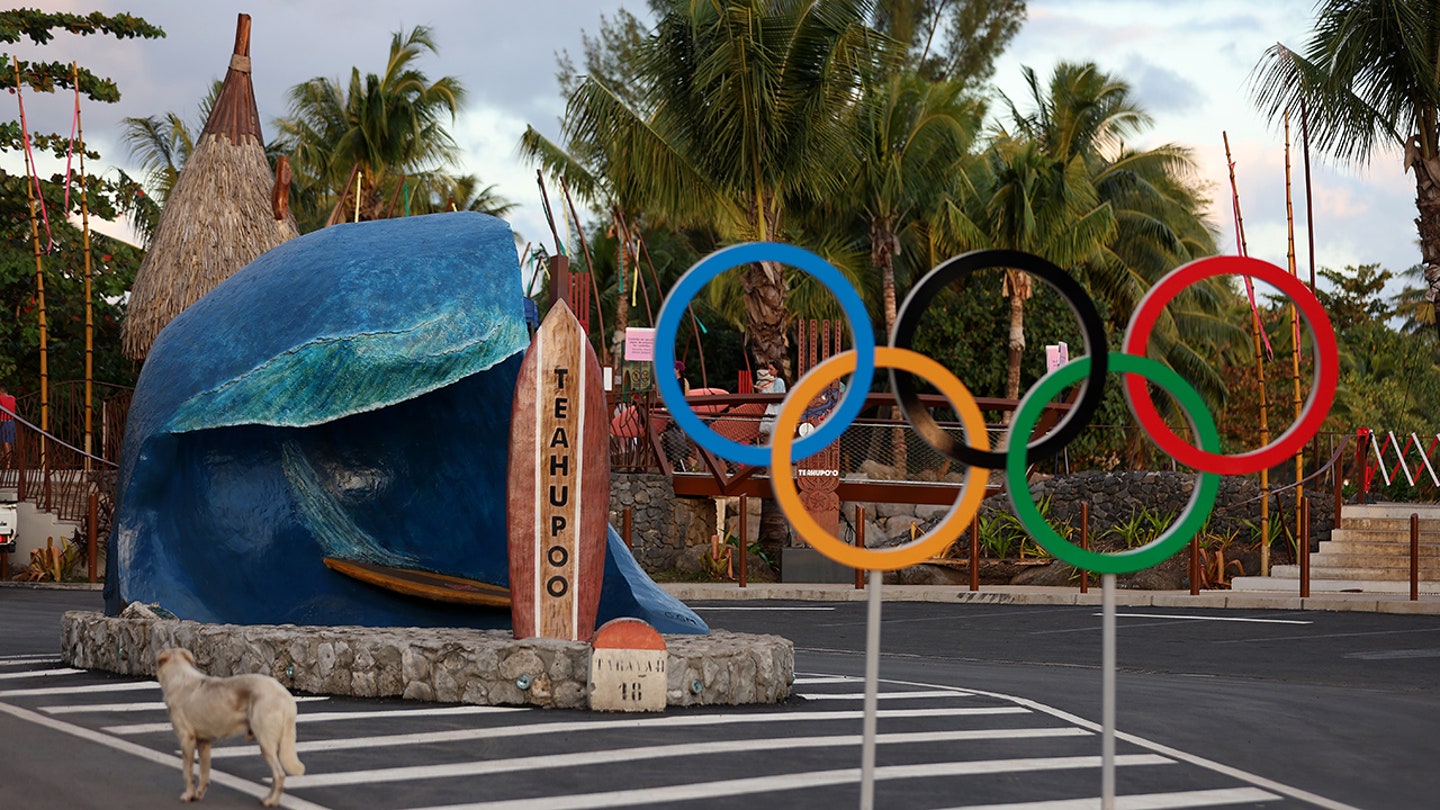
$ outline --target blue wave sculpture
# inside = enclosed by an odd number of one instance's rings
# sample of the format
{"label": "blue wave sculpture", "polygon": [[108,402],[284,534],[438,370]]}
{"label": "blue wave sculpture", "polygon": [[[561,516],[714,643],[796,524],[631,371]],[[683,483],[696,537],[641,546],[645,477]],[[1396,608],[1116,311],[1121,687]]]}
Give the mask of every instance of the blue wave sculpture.
{"label": "blue wave sculpture", "polygon": [[[509,613],[419,600],[370,586],[323,567],[322,557],[339,557],[508,585],[505,502],[510,410],[520,359],[528,341],[513,234],[501,219],[463,212],[335,226],[289,241],[262,255],[177,317],[158,337],[145,362],[129,413],[119,479],[120,500],[108,555],[105,601],[111,615],[129,601],[157,602],[181,617],[205,622],[508,627]],[[709,632],[704,622],[645,575],[611,529],[599,621],[633,615],[665,632]]]}

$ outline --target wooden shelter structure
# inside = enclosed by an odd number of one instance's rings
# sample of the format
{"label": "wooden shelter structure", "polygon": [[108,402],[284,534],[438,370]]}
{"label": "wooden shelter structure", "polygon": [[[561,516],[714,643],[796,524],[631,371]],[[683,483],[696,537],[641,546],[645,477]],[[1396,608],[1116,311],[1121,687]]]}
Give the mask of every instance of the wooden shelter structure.
{"label": "wooden shelter structure", "polygon": [[274,196],[275,178],[266,157],[251,76],[249,15],[241,13],[238,19],[234,51],[220,91],[204,129],[163,208],[154,238],[137,273],[122,331],[123,350],[132,359],[143,360],[159,332],[177,315],[239,269],[277,245],[300,234],[284,200],[284,189]]}

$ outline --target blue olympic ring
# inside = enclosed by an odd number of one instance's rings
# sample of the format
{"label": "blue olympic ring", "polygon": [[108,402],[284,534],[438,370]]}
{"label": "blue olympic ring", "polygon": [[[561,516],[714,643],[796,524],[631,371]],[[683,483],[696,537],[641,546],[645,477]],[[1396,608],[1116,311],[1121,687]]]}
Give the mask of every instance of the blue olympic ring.
{"label": "blue olympic ring", "polygon": [[[795,246],[780,243],[758,242],[731,246],[708,255],[685,273],[665,298],[656,326],[653,362],[658,369],[672,369],[674,362],[674,345],[685,309],[704,285],[722,273],[740,265],[764,261],[780,263],[806,271],[834,293],[849,323],[858,365],[839,405],[817,430],[793,444],[791,461],[796,462],[815,454],[837,440],[861,412],[875,374],[875,338],[867,310],[858,292],[832,264],[811,252]],[[674,374],[656,374],[657,389],[676,424],[700,446],[719,457],[747,465],[765,467],[771,464],[770,445],[745,445],[720,435],[693,413]]]}

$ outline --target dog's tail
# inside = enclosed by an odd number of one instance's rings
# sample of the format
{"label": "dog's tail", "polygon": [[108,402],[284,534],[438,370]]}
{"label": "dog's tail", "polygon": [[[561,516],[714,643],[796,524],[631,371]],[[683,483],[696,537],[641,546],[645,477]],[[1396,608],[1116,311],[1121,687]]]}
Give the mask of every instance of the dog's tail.
{"label": "dog's tail", "polygon": [[299,776],[305,774],[305,768],[297,756],[296,747],[296,728],[293,719],[288,723],[284,725],[279,746],[278,755],[281,764],[287,774],[291,776]]}

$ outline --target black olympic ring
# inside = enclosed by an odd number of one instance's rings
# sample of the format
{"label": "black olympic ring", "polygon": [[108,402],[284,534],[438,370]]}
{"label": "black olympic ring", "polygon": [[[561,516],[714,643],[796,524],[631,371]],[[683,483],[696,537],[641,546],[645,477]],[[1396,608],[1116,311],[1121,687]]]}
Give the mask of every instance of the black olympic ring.
{"label": "black olympic ring", "polygon": [[[978,270],[1000,267],[1024,271],[1048,283],[1065,299],[1081,325],[1086,355],[1091,359],[1090,372],[1082,384],[1078,402],[1051,432],[1026,448],[1026,462],[1032,464],[1055,455],[1082,431],[1102,403],[1109,353],[1104,326],[1091,298],[1074,278],[1049,261],[1029,253],[1002,248],[968,252],[943,262],[917,281],[900,308],[889,342],[892,347],[913,349],[912,341],[922,315],[940,291],[955,281]],[[929,444],[947,457],[973,467],[1004,469],[1007,461],[1005,452],[981,451],[959,441],[939,426],[920,401],[913,378],[892,368],[889,372],[892,389],[908,423]]]}

